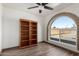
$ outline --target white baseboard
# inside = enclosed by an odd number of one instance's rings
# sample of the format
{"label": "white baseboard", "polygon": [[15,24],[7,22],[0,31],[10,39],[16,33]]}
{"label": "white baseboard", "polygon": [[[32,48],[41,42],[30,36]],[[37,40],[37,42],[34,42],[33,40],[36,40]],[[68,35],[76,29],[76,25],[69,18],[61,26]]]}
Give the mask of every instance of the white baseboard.
{"label": "white baseboard", "polygon": [[58,42],[52,41],[45,41],[45,42],[58,46],[66,49],[74,52],[79,53],[79,52],[76,47],[72,46],[68,46],[67,44],[62,44]]}

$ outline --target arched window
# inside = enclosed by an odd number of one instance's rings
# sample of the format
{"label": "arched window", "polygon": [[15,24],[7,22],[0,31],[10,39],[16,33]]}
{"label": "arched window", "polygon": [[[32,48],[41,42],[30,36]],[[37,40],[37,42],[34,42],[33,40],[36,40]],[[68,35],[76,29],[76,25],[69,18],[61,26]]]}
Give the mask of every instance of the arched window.
{"label": "arched window", "polygon": [[77,26],[73,18],[66,15],[60,15],[56,17],[51,19],[50,24],[49,22],[48,33],[48,40],[50,41],[54,41],[63,43],[68,44],[75,46],[77,45]]}

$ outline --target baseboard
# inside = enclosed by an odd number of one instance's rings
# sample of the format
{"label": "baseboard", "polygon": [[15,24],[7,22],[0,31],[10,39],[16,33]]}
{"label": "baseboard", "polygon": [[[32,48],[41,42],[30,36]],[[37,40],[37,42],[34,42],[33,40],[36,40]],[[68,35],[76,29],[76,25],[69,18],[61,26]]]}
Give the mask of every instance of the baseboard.
{"label": "baseboard", "polygon": [[2,52],[6,50],[14,49],[19,47],[20,46],[17,46],[13,47],[2,49]]}
{"label": "baseboard", "polygon": [[41,41],[37,43],[42,43],[46,41]]}
{"label": "baseboard", "polygon": [[[6,50],[8,50],[12,49],[19,48],[19,46],[14,46],[16,47],[13,47],[2,49],[1,53]],[[47,43],[45,41],[42,41],[38,42],[38,44],[41,43]]]}
{"label": "baseboard", "polygon": [[79,52],[68,49],[61,46],[57,46],[59,45],[52,44],[46,41],[44,41],[45,43],[58,47],[71,52],[77,54],[79,54]]}
{"label": "baseboard", "polygon": [[[15,49],[15,48],[19,48],[19,46],[14,46],[16,47],[13,47],[2,49],[2,52],[6,50]],[[39,41],[41,42],[37,42],[39,43],[43,43],[45,41]]]}

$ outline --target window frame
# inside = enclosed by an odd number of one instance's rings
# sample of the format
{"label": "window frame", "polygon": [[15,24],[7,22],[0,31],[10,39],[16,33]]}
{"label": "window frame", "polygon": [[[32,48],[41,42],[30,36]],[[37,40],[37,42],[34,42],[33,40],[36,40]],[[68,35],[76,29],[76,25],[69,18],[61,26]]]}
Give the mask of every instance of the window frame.
{"label": "window frame", "polygon": [[78,21],[79,17],[78,18],[75,14],[67,12],[63,12],[58,14],[57,14],[50,19],[47,25],[47,40],[48,42],[50,38],[49,37],[49,31],[50,33],[49,28],[51,23],[52,24],[57,17],[63,16],[67,16],[71,18],[72,18],[72,19],[75,23],[77,26],[77,38],[76,36],[77,40],[77,44],[76,42],[78,51],[79,49],[79,42],[78,44],[79,40],[78,35],[79,34],[78,30],[79,28],[77,20],[78,22],[79,20]]}

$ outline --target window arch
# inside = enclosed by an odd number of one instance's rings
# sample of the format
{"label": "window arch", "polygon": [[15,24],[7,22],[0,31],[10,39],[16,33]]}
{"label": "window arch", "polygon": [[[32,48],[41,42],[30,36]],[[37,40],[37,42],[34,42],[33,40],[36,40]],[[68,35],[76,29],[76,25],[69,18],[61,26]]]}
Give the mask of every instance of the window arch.
{"label": "window arch", "polygon": [[[78,30],[77,32],[79,25],[78,27],[78,23],[79,19],[78,21],[79,18],[75,15],[71,13],[66,13],[68,12],[64,13],[60,13],[51,18],[52,19],[48,22],[47,29],[47,40],[50,41],[48,40],[60,42],[68,44],[73,45],[77,47],[79,49],[78,47],[79,45],[78,41],[79,42],[78,38],[77,34],[78,36]],[[70,35],[70,36],[69,37],[69,35]]]}

